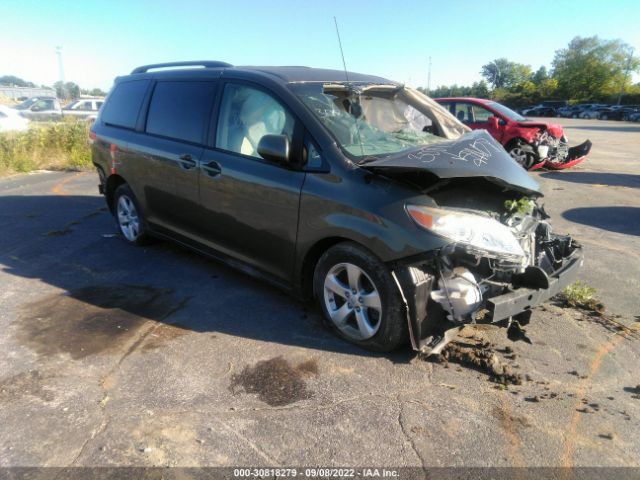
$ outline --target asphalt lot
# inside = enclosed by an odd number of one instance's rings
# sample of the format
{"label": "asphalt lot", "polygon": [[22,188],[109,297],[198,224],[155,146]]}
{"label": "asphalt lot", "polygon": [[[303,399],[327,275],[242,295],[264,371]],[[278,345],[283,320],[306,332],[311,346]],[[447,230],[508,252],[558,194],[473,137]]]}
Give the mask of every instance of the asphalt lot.
{"label": "asphalt lot", "polygon": [[128,247],[115,233],[113,222],[97,192],[94,173],[38,173],[0,179],[0,466],[276,466],[299,465],[338,466],[640,466],[640,374],[638,370],[639,339],[640,223],[640,124],[586,120],[561,120],[572,144],[589,138],[595,143],[590,158],[572,171],[535,173],[546,194],[545,204],[557,231],[571,232],[585,244],[586,260],[582,278],[598,289],[598,297],[623,326],[549,303],[536,310],[527,331],[534,344],[508,341],[503,330],[468,330],[460,342],[471,342],[474,335],[494,343],[499,356],[524,378],[522,385],[499,386],[482,373],[456,364],[431,364],[406,351],[384,356],[371,354],[344,342],[325,330],[313,306],[296,302],[275,289],[189,251],[164,243],[142,248]]}

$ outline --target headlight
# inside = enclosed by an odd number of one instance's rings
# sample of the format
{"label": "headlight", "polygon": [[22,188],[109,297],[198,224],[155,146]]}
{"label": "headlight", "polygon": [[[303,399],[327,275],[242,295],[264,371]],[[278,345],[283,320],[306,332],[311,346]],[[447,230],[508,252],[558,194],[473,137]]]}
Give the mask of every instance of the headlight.
{"label": "headlight", "polygon": [[412,205],[407,205],[406,210],[410,217],[421,227],[456,242],[471,246],[482,251],[505,255],[512,255],[524,258],[525,253],[509,228],[495,220],[487,217],[446,209]]}

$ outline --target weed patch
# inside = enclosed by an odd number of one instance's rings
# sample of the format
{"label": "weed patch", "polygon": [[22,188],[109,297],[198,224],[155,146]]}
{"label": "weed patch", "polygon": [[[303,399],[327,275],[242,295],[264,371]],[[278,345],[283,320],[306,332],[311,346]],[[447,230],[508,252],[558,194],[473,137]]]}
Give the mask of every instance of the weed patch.
{"label": "weed patch", "polygon": [[88,123],[74,119],[69,119],[61,122],[38,124],[34,122],[26,132],[8,132],[0,134],[0,175],[33,171],[39,169],[61,170],[72,169],[76,170],[91,167],[91,158],[88,140]]}

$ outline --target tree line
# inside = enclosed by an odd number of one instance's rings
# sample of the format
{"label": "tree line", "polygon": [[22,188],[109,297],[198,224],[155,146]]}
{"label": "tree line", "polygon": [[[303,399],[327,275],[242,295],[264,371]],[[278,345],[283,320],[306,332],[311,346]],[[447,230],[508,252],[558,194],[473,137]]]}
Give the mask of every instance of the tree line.
{"label": "tree line", "polygon": [[453,96],[469,96],[481,98],[491,98],[503,103],[513,106],[531,105],[544,100],[567,100],[572,103],[589,102],[616,103],[622,92],[622,104],[640,104],[640,83],[632,84],[631,74],[640,70],[640,58],[634,56],[634,48],[620,40],[607,40],[593,37],[576,37],[570,41],[567,47],[556,51],[549,72],[543,65],[534,72],[530,65],[514,62],[504,58],[498,58],[482,66],[480,73],[483,79],[468,86],[455,85],[437,87],[428,92],[424,87],[418,89],[435,98]]}

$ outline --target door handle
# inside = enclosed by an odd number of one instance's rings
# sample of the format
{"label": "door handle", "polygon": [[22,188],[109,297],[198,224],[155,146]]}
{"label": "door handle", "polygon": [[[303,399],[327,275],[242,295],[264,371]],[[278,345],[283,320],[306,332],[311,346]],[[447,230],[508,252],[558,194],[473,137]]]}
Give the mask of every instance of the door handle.
{"label": "door handle", "polygon": [[197,164],[196,160],[194,160],[190,154],[184,154],[177,157],[179,158],[179,162],[178,162],[181,168],[185,170],[189,170],[197,166]]}
{"label": "door handle", "polygon": [[220,175],[222,171],[221,167],[219,163],[215,161],[211,161],[207,163],[202,165],[202,169],[204,170],[206,174],[212,177],[214,177]]}

